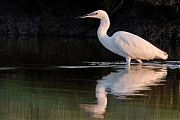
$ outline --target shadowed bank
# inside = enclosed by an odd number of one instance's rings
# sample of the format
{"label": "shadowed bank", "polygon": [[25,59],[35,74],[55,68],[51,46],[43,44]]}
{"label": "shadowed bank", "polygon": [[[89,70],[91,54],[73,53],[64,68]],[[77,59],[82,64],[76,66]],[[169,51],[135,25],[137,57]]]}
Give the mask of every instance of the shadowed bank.
{"label": "shadowed bank", "polygon": [[[73,37],[75,38],[69,37],[25,37],[5,36],[0,36],[0,58],[1,56],[0,62],[3,64],[46,64],[71,65],[81,63],[85,61],[125,61],[125,59],[107,50],[100,44],[98,39],[96,38],[88,38],[80,37],[82,38]],[[180,59],[180,48],[178,44],[175,46],[168,43],[153,43],[154,45],[163,50],[167,52],[169,56],[167,60],[176,60]]]}
{"label": "shadowed bank", "polygon": [[180,12],[179,8],[180,4],[178,0],[120,0],[89,0],[85,1],[77,0],[72,4],[72,0],[52,0],[54,1],[46,0],[1,0],[0,3],[1,6],[0,11],[0,33],[19,35],[24,35],[28,36],[31,35],[55,35],[78,36],[96,36],[96,31],[100,21],[92,20],[88,20],[84,21],[74,20],[74,18],[80,15],[96,10],[100,9],[105,10],[109,14],[111,22],[112,22],[110,30],[108,31],[109,35],[117,31],[122,30],[127,31],[142,37],[150,41],[161,42],[179,42],[180,36],[179,27],[180,21]]}

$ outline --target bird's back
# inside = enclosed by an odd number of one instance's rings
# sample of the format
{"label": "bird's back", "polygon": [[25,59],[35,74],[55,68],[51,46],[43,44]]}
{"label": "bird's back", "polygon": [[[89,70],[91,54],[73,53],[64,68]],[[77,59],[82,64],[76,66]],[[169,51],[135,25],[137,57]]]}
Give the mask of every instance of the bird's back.
{"label": "bird's back", "polygon": [[114,33],[114,35],[112,37],[113,42],[114,40],[114,44],[116,48],[116,53],[124,57],[129,56],[133,59],[144,59],[148,60],[156,58],[167,59],[167,53],[159,49],[147,41],[140,37],[136,35],[132,34],[128,32],[122,31],[121,31]]}

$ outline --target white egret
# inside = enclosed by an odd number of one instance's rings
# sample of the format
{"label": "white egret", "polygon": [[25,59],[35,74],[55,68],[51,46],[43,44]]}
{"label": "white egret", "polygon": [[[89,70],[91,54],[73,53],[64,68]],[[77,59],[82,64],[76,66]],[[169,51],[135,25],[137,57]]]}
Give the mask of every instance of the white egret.
{"label": "white egret", "polygon": [[107,31],[110,25],[110,21],[108,15],[105,11],[101,10],[98,10],[91,13],[82,16],[76,17],[79,18],[99,18],[100,20],[100,25],[97,31],[97,34],[99,39],[103,46],[112,52],[117,54],[126,58],[127,65],[128,64],[130,64],[132,58],[133,59],[134,59],[140,63],[142,63],[141,59],[142,60],[151,60],[156,58],[159,59],[167,59],[168,55],[167,53],[159,49],[147,41],[140,37],[131,33],[123,31],[119,31],[110,36],[107,35]]}

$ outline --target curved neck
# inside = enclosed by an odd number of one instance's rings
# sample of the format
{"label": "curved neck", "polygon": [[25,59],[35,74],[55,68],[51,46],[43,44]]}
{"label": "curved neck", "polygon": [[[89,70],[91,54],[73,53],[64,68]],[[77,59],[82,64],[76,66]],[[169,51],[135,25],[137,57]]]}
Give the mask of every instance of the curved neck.
{"label": "curved neck", "polygon": [[97,32],[98,37],[101,41],[104,37],[108,37],[107,32],[108,29],[110,25],[110,21],[108,15],[104,16],[102,19],[101,17],[100,25]]}

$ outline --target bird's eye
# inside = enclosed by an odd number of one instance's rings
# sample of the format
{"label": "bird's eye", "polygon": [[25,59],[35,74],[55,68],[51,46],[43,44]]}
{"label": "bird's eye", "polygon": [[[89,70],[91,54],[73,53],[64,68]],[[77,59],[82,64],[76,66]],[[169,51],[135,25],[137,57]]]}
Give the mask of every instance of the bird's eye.
{"label": "bird's eye", "polygon": [[99,13],[97,12],[93,14],[97,15]]}
{"label": "bird's eye", "polygon": [[93,13],[88,14],[94,16],[98,14],[97,12],[93,12]]}

